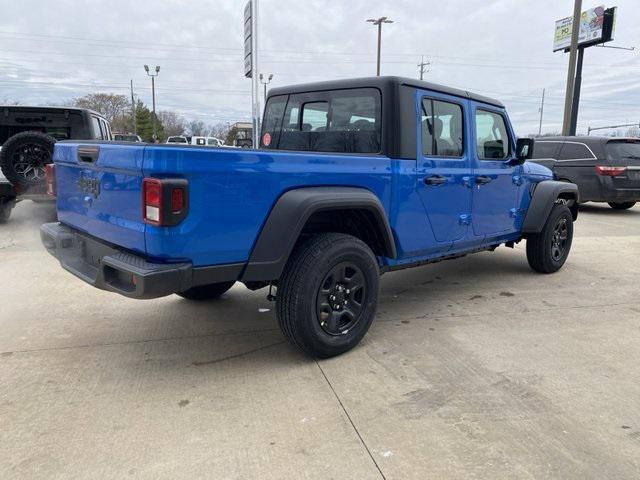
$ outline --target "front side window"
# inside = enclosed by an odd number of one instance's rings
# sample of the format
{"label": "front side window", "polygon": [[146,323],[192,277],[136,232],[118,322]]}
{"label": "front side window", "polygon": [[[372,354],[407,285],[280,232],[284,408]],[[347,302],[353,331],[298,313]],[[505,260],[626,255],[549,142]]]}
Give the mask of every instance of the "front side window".
{"label": "front side window", "polygon": [[435,156],[459,158],[463,156],[464,149],[463,136],[463,112],[461,106],[454,103],[424,98],[422,102],[422,115],[421,119],[422,141],[423,156]]}
{"label": "front side window", "polygon": [[[347,153],[379,153],[381,146],[381,100],[379,90],[371,88],[357,89],[290,95],[283,109],[282,102],[271,104],[273,99],[269,100],[266,111],[260,146],[287,150]],[[281,125],[276,114],[283,111]]]}
{"label": "front side window", "polygon": [[536,159],[557,159],[559,148],[562,143],[556,142],[534,141],[533,158]]}
{"label": "front side window", "polygon": [[510,149],[508,132],[505,121],[503,116],[497,113],[481,110],[477,110],[475,115],[477,155],[479,159],[486,160],[496,160],[505,159],[508,157]]}
{"label": "front side window", "polygon": [[303,105],[302,124],[302,131],[321,131],[326,130],[329,110],[329,106],[328,102],[311,102]]}

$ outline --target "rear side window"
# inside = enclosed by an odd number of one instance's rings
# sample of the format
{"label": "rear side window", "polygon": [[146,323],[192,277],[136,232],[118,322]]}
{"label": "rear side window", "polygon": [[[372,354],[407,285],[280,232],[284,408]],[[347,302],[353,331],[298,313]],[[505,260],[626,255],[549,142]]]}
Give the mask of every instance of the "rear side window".
{"label": "rear side window", "polygon": [[477,151],[477,155],[479,159],[488,160],[493,160],[506,159],[509,154],[510,149],[508,132],[505,121],[503,116],[497,113],[483,110],[477,110],[475,115]]}
{"label": "rear side window", "polygon": [[378,90],[371,88],[289,95],[285,108],[281,97],[274,97],[269,100],[265,113],[261,142],[261,147],[288,150],[346,153],[379,153],[381,148],[381,98]]}
{"label": "rear side window", "polygon": [[547,142],[537,141],[534,143],[533,156],[534,159],[547,159],[545,158],[557,159],[557,154],[561,145],[561,142]]}
{"label": "rear side window", "polygon": [[263,124],[263,133],[260,140],[260,148],[276,148],[282,126],[284,111],[287,105],[288,96],[277,96],[269,98],[265,110]]}
{"label": "rear side window", "polygon": [[93,139],[102,140],[103,138],[100,126],[100,122],[98,118],[96,117],[91,117],[93,133]]}
{"label": "rear side window", "polygon": [[422,102],[422,113],[421,122],[423,155],[428,156],[451,157],[458,158],[462,157],[464,149],[463,140],[463,114],[462,107],[453,103],[424,98]]}
{"label": "rear side window", "polygon": [[558,156],[558,160],[590,159],[595,158],[589,150],[586,145],[579,143],[564,143],[560,152]]}

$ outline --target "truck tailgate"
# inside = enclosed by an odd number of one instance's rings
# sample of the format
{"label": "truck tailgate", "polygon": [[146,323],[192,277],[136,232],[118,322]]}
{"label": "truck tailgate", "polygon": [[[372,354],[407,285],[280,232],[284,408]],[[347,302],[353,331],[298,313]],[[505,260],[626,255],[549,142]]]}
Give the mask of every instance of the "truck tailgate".
{"label": "truck tailgate", "polygon": [[142,219],[142,201],[141,197],[144,145],[131,145],[60,142],[55,145],[53,158],[55,163],[58,218],[60,222],[108,242],[141,253],[145,253],[145,225]]}

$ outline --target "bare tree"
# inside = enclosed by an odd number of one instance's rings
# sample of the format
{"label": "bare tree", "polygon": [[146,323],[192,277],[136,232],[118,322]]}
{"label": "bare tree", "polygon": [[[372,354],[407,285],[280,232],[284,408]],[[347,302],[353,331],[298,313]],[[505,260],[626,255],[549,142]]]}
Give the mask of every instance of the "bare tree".
{"label": "bare tree", "polygon": [[193,120],[189,122],[187,130],[191,136],[207,136],[208,130],[207,125],[203,121],[199,120]]}
{"label": "bare tree", "polygon": [[180,116],[175,112],[171,111],[160,111],[157,116],[160,122],[164,128],[165,135],[169,136],[173,136],[184,135],[186,128],[186,124],[184,118]]}
{"label": "bare tree", "polygon": [[130,101],[127,96],[107,93],[92,93],[72,100],[71,104],[77,107],[90,109],[96,111],[104,116],[110,124],[119,123],[127,114],[128,109],[130,117]]}

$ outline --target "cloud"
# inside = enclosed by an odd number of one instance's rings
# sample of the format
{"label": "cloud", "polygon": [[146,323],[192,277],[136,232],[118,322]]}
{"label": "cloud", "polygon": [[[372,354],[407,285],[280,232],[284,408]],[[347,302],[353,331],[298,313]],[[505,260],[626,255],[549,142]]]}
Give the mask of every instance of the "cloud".
{"label": "cloud", "polygon": [[[555,19],[570,15],[570,4],[553,0],[497,0],[481,2],[457,0],[426,3],[418,0],[375,1],[371,0],[260,0],[260,71],[274,74],[273,86],[328,79],[367,76],[375,73],[376,28],[365,22],[367,18],[386,15],[395,21],[383,27],[383,73],[416,77],[421,54],[432,64],[426,79],[500,98],[507,106],[519,134],[537,131],[541,91],[547,89],[544,130],[557,130],[561,122],[568,55],[551,52]],[[19,100],[23,103],[58,104],[96,90],[128,94],[129,80],[133,80],[136,93],[146,104],[151,102],[150,82],[141,66],[145,64],[162,66],[157,83],[157,108],[174,110],[186,116],[210,122],[247,120],[251,112],[251,82],[243,77],[242,52],[242,27],[244,0],[214,0],[195,2],[172,0],[149,0],[129,1],[23,0],[4,4],[0,28],[0,98]],[[586,51],[579,130],[586,131],[587,125],[619,123],[639,115],[640,87],[636,86],[640,65],[638,53],[592,47]],[[619,0],[615,44],[640,46],[640,13],[635,0]],[[584,1],[584,8],[594,7],[598,2]]]}

